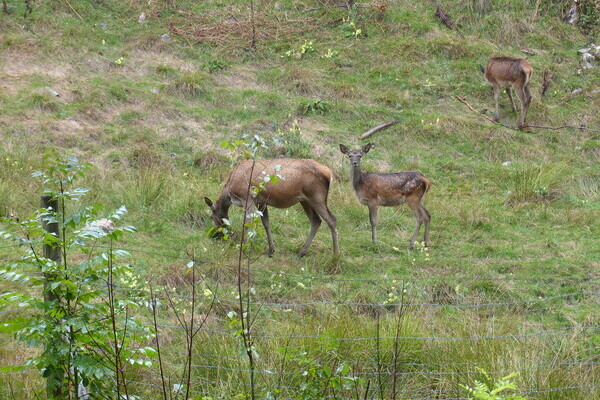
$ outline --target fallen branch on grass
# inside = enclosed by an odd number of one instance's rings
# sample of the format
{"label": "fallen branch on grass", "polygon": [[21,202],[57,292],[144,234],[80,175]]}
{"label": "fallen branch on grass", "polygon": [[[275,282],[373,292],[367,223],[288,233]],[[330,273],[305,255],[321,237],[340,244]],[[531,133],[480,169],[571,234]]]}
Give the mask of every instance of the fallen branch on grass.
{"label": "fallen branch on grass", "polygon": [[456,24],[450,17],[441,7],[442,6],[438,6],[437,10],[434,16],[438,17],[441,22],[450,29],[455,30],[458,28]]}
{"label": "fallen branch on grass", "polygon": [[[549,126],[535,125],[525,125],[521,128],[534,128],[539,129],[558,130],[566,128],[580,130],[586,130],[592,132],[600,132],[600,129],[591,129],[584,125],[578,126],[565,125],[556,127]],[[479,115],[483,117],[490,122],[513,130],[523,130],[513,127],[509,126],[493,120],[493,119],[481,113],[476,110],[464,99],[458,96],[452,96],[456,99],[467,106],[471,110]]]}
{"label": "fallen branch on grass", "polygon": [[456,99],[467,106],[468,108],[477,114],[483,117],[490,122],[494,124],[502,126],[509,129],[516,130],[520,130],[520,129],[507,125],[501,123],[485,115],[484,115],[476,110],[464,99],[458,96],[452,96]]}
{"label": "fallen branch on grass", "polygon": [[358,138],[363,139],[368,137],[374,133],[390,126],[401,121],[400,119],[392,121],[391,121],[377,126],[360,135]]}
{"label": "fallen branch on grass", "polygon": [[586,130],[592,132],[600,132],[600,129],[591,129],[584,125],[576,126],[566,125],[555,127],[550,126],[532,125],[524,125],[523,128],[535,128],[539,129],[558,130],[563,129],[565,128],[579,130]]}

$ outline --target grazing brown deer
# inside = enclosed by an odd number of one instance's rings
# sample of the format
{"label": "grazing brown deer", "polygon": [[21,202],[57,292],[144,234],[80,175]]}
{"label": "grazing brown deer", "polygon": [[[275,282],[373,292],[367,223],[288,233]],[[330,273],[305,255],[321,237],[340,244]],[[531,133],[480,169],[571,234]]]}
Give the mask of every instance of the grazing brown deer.
{"label": "grazing brown deer", "polygon": [[515,104],[510,89],[513,88],[519,98],[521,105],[521,110],[519,120],[519,129],[524,126],[529,106],[532,98],[529,87],[533,69],[526,60],[506,57],[496,57],[489,60],[485,69],[480,66],[487,80],[493,87],[495,103],[495,109],[494,120],[499,122],[499,103],[500,89],[504,87],[511,102],[513,112],[516,111]]}
{"label": "grazing brown deer", "polygon": [[[327,204],[328,191],[332,180],[332,173],[329,168],[311,159],[273,159],[271,160],[245,160],[239,163],[232,171],[223,186],[218,200],[214,203],[209,199],[205,197],[206,204],[211,208],[213,221],[218,228],[224,225],[223,219],[228,217],[228,210],[232,204],[244,208],[246,213],[257,207],[262,213],[261,219],[266,232],[269,246],[268,257],[274,253],[274,245],[271,233],[267,206],[278,208],[288,208],[300,202],[311,223],[311,227],[307,240],[298,254],[299,258],[306,254],[321,223],[321,219],[325,220],[332,234],[334,254],[339,255],[338,238],[336,227],[336,218],[329,210]],[[253,193],[252,188],[258,186],[265,176],[278,174],[282,179],[272,184],[268,184],[257,194]]]}
{"label": "grazing brown deer", "polygon": [[376,243],[376,228],[378,221],[378,206],[396,206],[406,202],[413,212],[416,219],[416,228],[408,248],[412,249],[417,238],[421,225],[425,223],[424,242],[425,246],[428,246],[430,215],[423,205],[423,199],[430,186],[429,180],[419,172],[411,171],[405,171],[393,173],[370,173],[361,171],[360,163],[361,157],[371,149],[372,145],[368,144],[360,150],[350,150],[345,146],[340,144],[340,151],[349,157],[351,165],[351,180],[359,201],[369,208],[372,236],[372,241]]}

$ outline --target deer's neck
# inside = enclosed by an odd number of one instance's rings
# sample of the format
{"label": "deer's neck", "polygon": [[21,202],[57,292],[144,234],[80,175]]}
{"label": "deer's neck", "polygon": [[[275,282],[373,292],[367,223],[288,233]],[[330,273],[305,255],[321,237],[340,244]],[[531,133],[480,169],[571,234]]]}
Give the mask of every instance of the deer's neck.
{"label": "deer's neck", "polygon": [[351,181],[353,186],[355,190],[358,190],[362,182],[362,178],[363,174],[360,167],[360,164],[356,166],[351,165]]}

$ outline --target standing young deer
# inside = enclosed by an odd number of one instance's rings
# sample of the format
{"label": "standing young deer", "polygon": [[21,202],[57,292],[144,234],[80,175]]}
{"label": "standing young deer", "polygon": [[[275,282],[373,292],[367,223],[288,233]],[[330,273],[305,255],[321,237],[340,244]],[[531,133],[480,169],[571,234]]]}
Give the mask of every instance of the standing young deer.
{"label": "standing young deer", "polygon": [[533,71],[533,69],[526,60],[506,57],[496,57],[489,60],[485,69],[479,66],[487,80],[493,87],[495,103],[495,109],[494,120],[499,122],[499,103],[500,89],[504,87],[511,102],[513,112],[517,111],[511,93],[511,87],[514,89],[521,103],[521,110],[519,120],[519,128],[524,127],[526,118],[532,97],[530,92],[529,85]]}
{"label": "standing young deer", "polygon": [[429,180],[419,172],[407,171],[392,173],[370,173],[361,171],[360,163],[361,157],[371,149],[372,145],[368,144],[360,150],[350,150],[345,146],[340,144],[340,151],[349,157],[351,165],[351,180],[357,196],[360,203],[367,205],[369,209],[372,234],[372,241],[376,243],[376,228],[378,221],[378,206],[396,206],[406,202],[413,212],[416,219],[416,228],[408,248],[412,249],[417,238],[421,225],[425,223],[424,242],[425,246],[428,246],[430,215],[421,203],[430,186]]}
{"label": "standing young deer", "polygon": [[[274,252],[274,245],[271,233],[267,206],[278,208],[288,208],[300,202],[311,223],[311,228],[307,239],[297,256],[301,257],[306,254],[321,223],[321,219],[325,220],[331,231],[334,253],[339,255],[338,238],[336,227],[336,218],[329,210],[327,204],[328,191],[332,180],[332,173],[330,169],[312,159],[275,159],[271,160],[245,160],[239,163],[232,171],[223,186],[218,200],[214,203],[205,196],[205,202],[211,208],[213,221],[218,228],[224,225],[223,219],[228,217],[228,210],[232,204],[245,208],[246,213],[257,207],[262,213],[261,219],[266,232],[269,246],[268,254],[269,258]],[[252,191],[252,187],[257,187],[265,175],[278,174],[282,179],[276,183],[268,184],[255,196]],[[249,181],[252,174],[252,182]]]}

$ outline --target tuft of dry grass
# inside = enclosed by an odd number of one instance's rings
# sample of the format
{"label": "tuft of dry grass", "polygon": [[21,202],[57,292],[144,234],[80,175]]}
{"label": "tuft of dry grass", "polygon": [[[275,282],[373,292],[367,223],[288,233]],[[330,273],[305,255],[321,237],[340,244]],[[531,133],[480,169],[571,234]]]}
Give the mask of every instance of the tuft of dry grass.
{"label": "tuft of dry grass", "polygon": [[323,95],[322,74],[319,70],[296,65],[288,65],[284,72],[277,79],[277,83],[293,93],[311,97]]}
{"label": "tuft of dry grass", "polygon": [[177,96],[181,96],[187,98],[195,98],[203,96],[208,93],[208,88],[212,87],[213,79],[211,75],[202,71],[198,71],[194,72],[185,72],[166,87],[166,91],[171,94]]}

